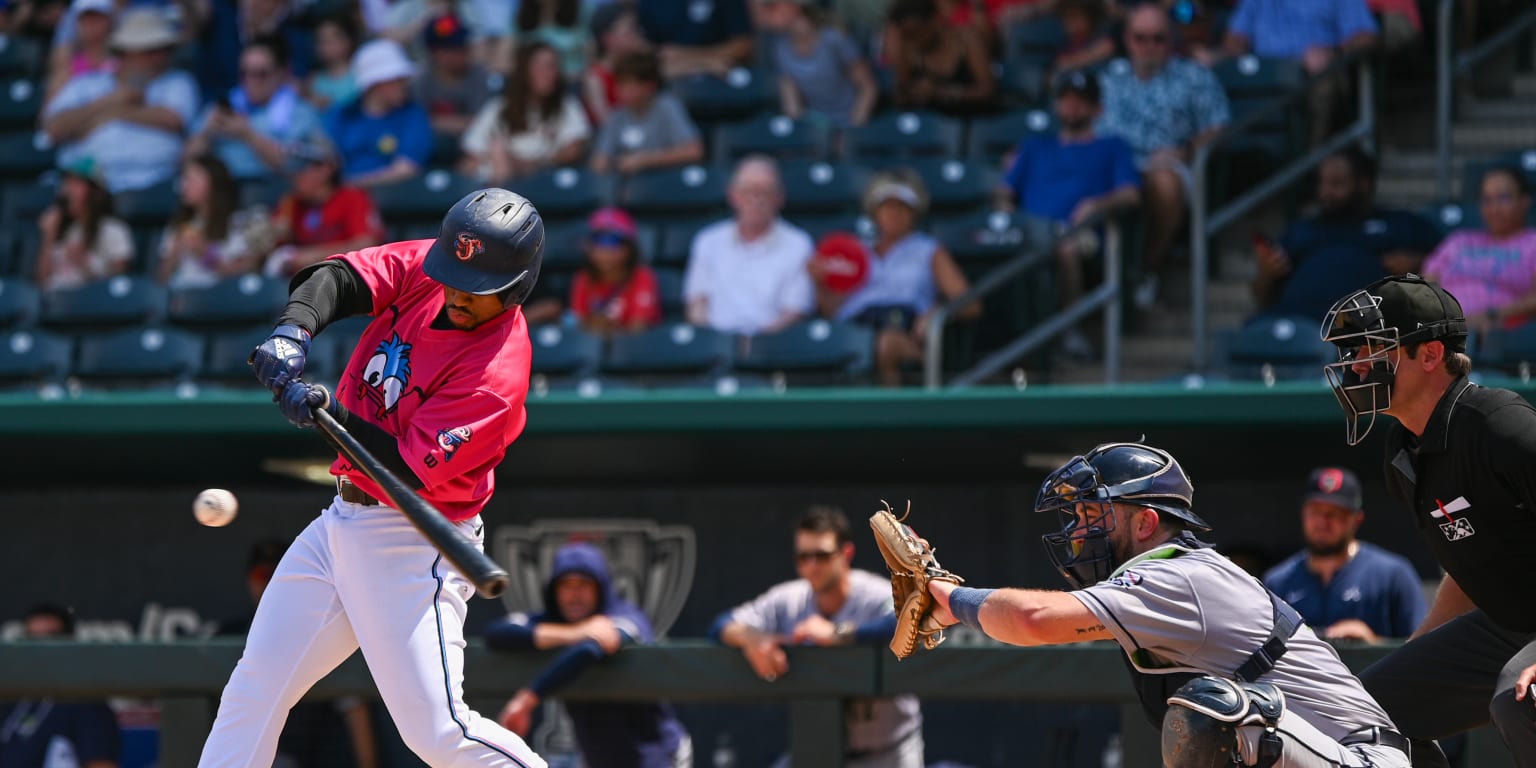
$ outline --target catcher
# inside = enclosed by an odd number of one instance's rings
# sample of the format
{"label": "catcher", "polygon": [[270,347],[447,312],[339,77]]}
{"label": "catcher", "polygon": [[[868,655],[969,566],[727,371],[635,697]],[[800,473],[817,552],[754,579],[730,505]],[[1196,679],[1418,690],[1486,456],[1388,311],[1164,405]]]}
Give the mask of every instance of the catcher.
{"label": "catcher", "polygon": [[1111,639],[1122,646],[1142,707],[1160,732],[1164,765],[1174,767],[1231,765],[1305,767],[1408,768],[1408,743],[1329,646],[1314,635],[1290,606],[1194,535],[1211,528],[1191,510],[1192,485],[1176,461],[1165,451],[1136,443],[1110,443],[1071,460],[1048,477],[1037,496],[1036,511],[1059,513],[1063,528],[1043,537],[1047,553],[1074,591],[967,588],[936,563],[929,545],[883,510],[871,521],[893,576],[899,615],[893,649],[936,644],[940,628],[962,622],[1001,642],[1027,646]]}

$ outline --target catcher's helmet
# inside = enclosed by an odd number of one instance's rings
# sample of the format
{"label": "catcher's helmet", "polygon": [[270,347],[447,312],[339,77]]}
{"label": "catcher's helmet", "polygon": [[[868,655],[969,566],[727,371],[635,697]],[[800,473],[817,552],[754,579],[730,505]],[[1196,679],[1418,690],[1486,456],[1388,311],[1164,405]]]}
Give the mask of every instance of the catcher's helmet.
{"label": "catcher's helmet", "polygon": [[530,293],[537,279],[543,255],[545,235],[542,218],[531,202],[520,195],[501,188],[486,188],[469,194],[452,206],[444,217],[438,237],[425,256],[424,271],[433,280],[458,290],[477,295],[501,294],[505,306],[522,303]]}
{"label": "catcher's helmet", "polygon": [[1195,530],[1210,530],[1210,525],[1192,511],[1192,484],[1178,463],[1168,452],[1139,443],[1111,443],[1098,446],[1085,455],[1077,456],[1049,475],[1042,485],[1034,508],[1038,512],[1058,512],[1064,524],[1061,530],[1041,537],[1049,558],[1074,588],[1088,587],[1110,576],[1118,563],[1107,536],[1115,528],[1114,506],[1117,501],[1135,508],[1151,507]]}
{"label": "catcher's helmet", "polygon": [[[1376,415],[1391,407],[1391,393],[1400,356],[1395,352],[1401,346],[1413,346],[1430,341],[1441,341],[1449,352],[1464,352],[1468,327],[1458,300],[1443,289],[1414,274],[1384,278],[1339,300],[1326,314],[1321,330],[1321,338],[1339,348],[1339,360],[1324,366],[1325,375],[1348,420],[1347,441],[1351,446],[1360,442],[1372,428]],[[1357,364],[1369,363],[1370,367],[1363,375],[1356,371]]]}

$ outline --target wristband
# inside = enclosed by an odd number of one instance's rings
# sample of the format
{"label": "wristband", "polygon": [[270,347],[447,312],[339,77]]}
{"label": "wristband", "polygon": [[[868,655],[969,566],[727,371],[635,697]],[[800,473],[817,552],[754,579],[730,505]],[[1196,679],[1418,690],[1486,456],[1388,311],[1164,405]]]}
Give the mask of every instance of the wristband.
{"label": "wristband", "polygon": [[993,589],[982,589],[959,587],[951,592],[949,598],[949,608],[952,615],[962,623],[975,629],[983,631],[979,617],[979,612],[984,601],[997,590]]}

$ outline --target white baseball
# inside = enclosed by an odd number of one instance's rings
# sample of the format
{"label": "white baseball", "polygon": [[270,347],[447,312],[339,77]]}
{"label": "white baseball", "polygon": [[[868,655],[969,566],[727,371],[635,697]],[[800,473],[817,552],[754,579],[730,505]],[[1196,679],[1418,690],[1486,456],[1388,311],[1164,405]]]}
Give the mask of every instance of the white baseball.
{"label": "white baseball", "polygon": [[220,527],[227,525],[235,519],[238,509],[238,503],[234,495],[227,490],[215,488],[202,491],[196,498],[193,505],[194,513],[198,522],[205,526]]}

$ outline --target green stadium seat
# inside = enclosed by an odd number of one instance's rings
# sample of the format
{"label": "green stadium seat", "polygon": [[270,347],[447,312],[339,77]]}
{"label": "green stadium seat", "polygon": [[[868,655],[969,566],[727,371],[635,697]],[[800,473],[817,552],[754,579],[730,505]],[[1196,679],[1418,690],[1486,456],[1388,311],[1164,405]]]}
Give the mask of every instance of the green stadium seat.
{"label": "green stadium seat", "polygon": [[1012,153],[1023,140],[1035,135],[1053,135],[1057,129],[1055,118],[1048,109],[1031,108],[1018,110],[997,116],[972,120],[968,130],[966,155],[970,160],[1001,169],[1004,157]]}
{"label": "green stadium seat", "polygon": [[1316,319],[1308,317],[1261,317],[1249,321],[1243,328],[1216,333],[1213,339],[1215,370],[1235,380],[1295,380],[1323,380],[1323,365],[1337,359],[1336,348],[1319,338]]}
{"label": "green stadium seat", "polygon": [[925,156],[955,157],[960,152],[962,125],[959,121],[936,113],[904,111],[886,113],[876,116],[863,126],[848,129],[844,134],[843,160],[869,164],[888,164],[892,161]]}
{"label": "green stadium seat", "polygon": [[0,135],[0,180],[8,181],[17,180],[34,185],[39,176],[56,167],[55,148],[42,132],[28,129],[8,132]]}
{"label": "green stadium seat", "polygon": [[637,174],[624,180],[618,203],[637,219],[653,224],[665,224],[685,219],[697,219],[712,215],[723,216],[729,213],[725,198],[729,169],[692,165],[678,168],[660,169]]}
{"label": "green stadium seat", "polygon": [[771,72],[757,72],[744,68],[730,70],[724,77],[706,74],[692,75],[673,80],[668,89],[683,102],[693,119],[701,123],[713,123],[744,120],[777,107],[777,79]]}
{"label": "green stadium seat", "polygon": [[790,159],[818,160],[827,158],[830,149],[831,129],[826,122],[764,114],[741,122],[721,125],[716,128],[712,142],[715,164],[726,167],[748,154],[766,154],[782,161]]}
{"label": "green stadium seat", "polygon": [[0,278],[0,327],[6,328],[31,325],[37,318],[40,306],[40,293],[30,280],[22,278]]}
{"label": "green stadium seat", "polygon": [[663,319],[671,321],[683,320],[686,315],[686,303],[683,292],[684,286],[684,274],[681,270],[671,269],[655,269],[655,273],[661,302]]}
{"label": "green stadium seat", "polygon": [[31,77],[18,77],[5,82],[0,82],[0,130],[35,129],[43,106],[43,85]]}
{"label": "green stadium seat", "polygon": [[78,288],[47,291],[43,292],[40,324],[51,327],[78,329],[101,329],[157,322],[164,316],[166,305],[166,290],[149,278],[136,275],[119,275],[109,278],[92,282]]}
{"label": "green stadium seat", "polygon": [[759,335],[743,340],[741,350],[731,364],[734,370],[769,374],[818,376],[817,383],[842,383],[853,374],[869,372],[873,349],[873,333],[866,327],[816,319],[795,324],[776,333]]}
{"label": "green stadium seat", "polygon": [[601,373],[629,376],[680,375],[698,375],[721,372],[731,359],[731,337],[710,329],[680,323],[665,326],[634,334],[619,335],[611,339],[600,365]]}
{"label": "green stadium seat", "polygon": [[994,189],[1000,184],[1002,173],[985,164],[944,158],[920,158],[907,164],[921,176],[930,198],[929,210],[935,214],[962,212],[981,212],[991,205]]}
{"label": "green stadium seat", "polygon": [[569,219],[583,219],[594,210],[612,201],[614,181],[612,176],[595,174],[584,168],[566,167],[547,170],[516,182],[515,191],[534,202],[545,221]]}
{"label": "green stadium seat", "polygon": [[563,326],[559,324],[549,324],[530,329],[530,340],[532,344],[532,361],[531,372],[549,377],[560,376],[580,376],[594,373],[601,355],[602,339],[577,328]]}
{"label": "green stadium seat", "polygon": [[168,305],[168,319],[172,324],[194,326],[225,325],[248,325],[274,321],[288,301],[288,280],[250,274],[224,279],[209,287],[171,290]]}
{"label": "green stadium seat", "polygon": [[870,174],[866,169],[847,163],[831,163],[819,160],[791,160],[780,164],[780,173],[785,190],[784,215],[791,220],[807,215],[850,214],[859,212],[862,195]]}
{"label": "green stadium seat", "polygon": [[202,337],[186,331],[152,326],[144,326],[82,336],[79,341],[77,360],[70,374],[87,387],[113,389],[178,386],[189,382],[200,370],[204,353]]}
{"label": "green stadium seat", "polygon": [[73,342],[70,338],[35,329],[11,329],[0,334],[0,389],[11,391],[39,390],[45,387],[61,389],[65,377],[68,373],[73,355]]}

